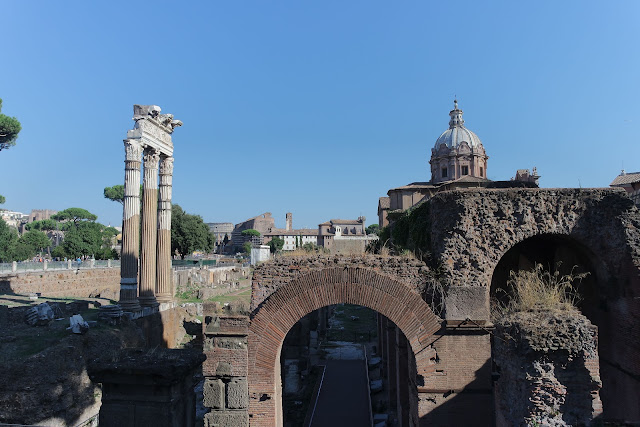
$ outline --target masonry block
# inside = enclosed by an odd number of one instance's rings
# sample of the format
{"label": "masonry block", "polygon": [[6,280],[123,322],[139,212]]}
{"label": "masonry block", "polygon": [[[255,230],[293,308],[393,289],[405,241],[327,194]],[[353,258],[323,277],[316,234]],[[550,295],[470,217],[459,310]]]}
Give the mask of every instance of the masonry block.
{"label": "masonry block", "polygon": [[205,414],[204,419],[204,427],[249,427],[249,419],[247,411],[215,411]]}
{"label": "masonry block", "polygon": [[480,286],[469,287],[467,286],[453,286],[448,289],[445,299],[445,316],[446,320],[463,320],[468,318],[472,320],[488,320],[490,317],[488,288]]}
{"label": "masonry block", "polygon": [[225,409],[225,386],[222,380],[216,379],[206,379],[204,384],[203,395],[203,403],[205,407],[217,409]]}
{"label": "masonry block", "polygon": [[247,365],[247,360],[248,356],[247,349],[236,349],[214,348],[210,351],[205,351],[206,359],[203,365],[203,376],[247,377],[248,372]]}
{"label": "masonry block", "polygon": [[235,378],[230,381],[227,385],[226,402],[226,407],[230,409],[243,409],[248,408],[248,384],[246,378]]}

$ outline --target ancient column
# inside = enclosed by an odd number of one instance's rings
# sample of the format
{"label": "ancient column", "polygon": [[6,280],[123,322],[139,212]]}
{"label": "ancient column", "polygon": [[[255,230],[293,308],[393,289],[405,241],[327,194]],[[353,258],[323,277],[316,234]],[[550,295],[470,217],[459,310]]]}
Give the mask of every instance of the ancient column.
{"label": "ancient column", "polygon": [[171,253],[171,208],[172,186],[173,157],[169,156],[161,156],[160,171],[159,170],[160,181],[158,207],[157,253],[157,270],[156,293],[158,302],[163,303],[170,303],[173,299]]}
{"label": "ancient column", "polygon": [[143,200],[142,217],[142,240],[140,282],[140,292],[139,299],[140,305],[154,308],[158,306],[155,295],[156,269],[157,216],[158,192],[158,172],[159,154],[158,150],[149,147],[145,150],[144,157]]}
{"label": "ancient column", "polygon": [[137,299],[139,239],[140,207],[140,198],[139,194],[141,157],[143,148],[139,141],[126,138],[124,142],[125,150],[125,174],[124,189],[122,242],[121,257],[121,277],[120,304],[123,311],[136,312],[142,310]]}

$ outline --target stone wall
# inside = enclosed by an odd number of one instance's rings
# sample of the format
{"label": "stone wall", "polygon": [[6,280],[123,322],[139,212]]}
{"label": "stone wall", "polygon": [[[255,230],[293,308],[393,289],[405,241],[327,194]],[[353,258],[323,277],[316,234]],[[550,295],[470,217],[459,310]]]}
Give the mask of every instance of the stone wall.
{"label": "stone wall", "polygon": [[202,268],[193,268],[182,270],[174,270],[173,277],[175,287],[186,286],[188,282],[198,285],[207,286],[215,286],[231,282],[236,282],[248,278],[250,273],[250,267],[234,266],[220,266],[222,267]]}
{"label": "stone wall", "polygon": [[203,405],[210,410],[204,417],[204,427],[241,427],[249,425],[248,403],[248,345],[247,341],[249,318],[245,316],[226,316],[215,313],[213,304],[204,304],[205,321],[203,325],[204,343],[203,348],[206,359],[203,365],[203,374],[205,378],[203,393]]}
{"label": "stone wall", "polygon": [[440,265],[446,287],[445,316],[446,320],[489,319],[489,300],[492,277],[501,259],[517,244],[525,245],[536,238],[542,237],[568,243],[570,248],[588,259],[593,271],[589,279],[593,284],[592,293],[581,302],[581,310],[602,331],[599,352],[603,385],[602,399],[605,418],[640,422],[640,407],[631,401],[631,397],[640,394],[640,316],[640,306],[637,302],[640,297],[640,212],[621,189],[468,189],[439,193],[429,201],[430,243],[434,259]]}
{"label": "stone wall", "polygon": [[44,296],[51,297],[75,297],[80,298],[99,297],[117,300],[119,296],[120,284],[120,268],[96,268],[89,269],[20,273],[0,278],[0,293],[14,294],[40,293]]}
{"label": "stone wall", "polygon": [[543,234],[559,234],[569,236],[599,255],[609,275],[615,275],[622,281],[631,279],[626,269],[629,263],[640,268],[640,214],[623,190],[612,189],[468,189],[439,193],[430,200],[431,210],[431,234],[432,250],[444,268],[451,286],[488,287],[495,267],[505,253],[516,244],[530,237]]}
{"label": "stone wall", "polygon": [[500,376],[496,384],[496,417],[498,426],[536,425],[589,425],[602,411],[599,393],[601,386],[597,345],[597,329],[583,316],[576,312],[558,311],[517,312],[503,319],[496,327],[496,335],[494,341],[494,359]]}

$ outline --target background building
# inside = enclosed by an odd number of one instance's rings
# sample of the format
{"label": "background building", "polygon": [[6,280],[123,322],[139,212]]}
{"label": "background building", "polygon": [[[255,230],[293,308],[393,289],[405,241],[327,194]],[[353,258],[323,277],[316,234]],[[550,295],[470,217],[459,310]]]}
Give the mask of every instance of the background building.
{"label": "background building", "polygon": [[234,229],[234,224],[226,222],[224,223],[206,223],[214,237],[215,241],[215,252],[220,253],[224,252],[224,240],[226,236],[231,243],[232,234]]}
{"label": "background building", "polygon": [[637,206],[640,206],[640,172],[626,173],[623,169],[621,174],[614,179],[609,186],[624,188],[629,196]]}
{"label": "background building", "polygon": [[483,187],[488,188],[507,188],[520,187],[533,188],[538,187],[539,176],[535,167],[531,172],[527,169],[519,169],[516,173],[516,177],[508,181],[492,181],[487,178],[487,172],[488,156],[480,139],[476,134],[464,126],[463,111],[458,108],[457,100],[454,100],[454,109],[450,111],[449,129],[445,130],[437,139],[431,151],[430,165],[431,169],[431,180],[427,182],[415,182],[389,190],[386,197],[379,198],[378,207],[378,223],[381,228],[389,225],[389,219],[388,214],[392,212],[402,212],[431,197],[438,192],[458,189]]}
{"label": "background building", "polygon": [[273,228],[271,231],[264,234],[264,243],[268,244],[275,236],[285,241],[282,250],[291,251],[301,247],[307,243],[311,243],[314,245],[318,245],[318,230],[305,228],[301,229],[293,229],[293,224],[292,213],[286,213],[285,224],[285,229]]}
{"label": "background building", "polygon": [[318,225],[318,245],[323,247],[334,253],[350,254],[363,253],[369,241],[377,239],[376,235],[367,236],[365,223],[366,219],[363,215],[354,220],[332,219]]}
{"label": "background building", "polygon": [[[275,221],[270,212],[267,212],[235,225],[231,235],[232,243],[235,250],[243,249],[242,248],[245,242],[250,242],[255,246],[262,245],[264,242],[264,236],[275,228]],[[246,236],[242,234],[243,230],[254,229],[260,232],[261,236],[258,237]]]}

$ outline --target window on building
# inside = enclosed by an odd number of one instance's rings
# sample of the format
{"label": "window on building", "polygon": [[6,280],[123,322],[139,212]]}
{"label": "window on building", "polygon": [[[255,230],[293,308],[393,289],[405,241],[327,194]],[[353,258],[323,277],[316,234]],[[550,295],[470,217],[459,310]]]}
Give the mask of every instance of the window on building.
{"label": "window on building", "polygon": [[442,176],[443,178],[448,177],[448,169],[445,167],[443,167],[441,171],[442,172]]}
{"label": "window on building", "polygon": [[461,166],[461,175],[468,175],[469,173],[469,171],[468,166]]}
{"label": "window on building", "polygon": [[483,177],[484,175],[483,167],[480,167],[480,176]]}

